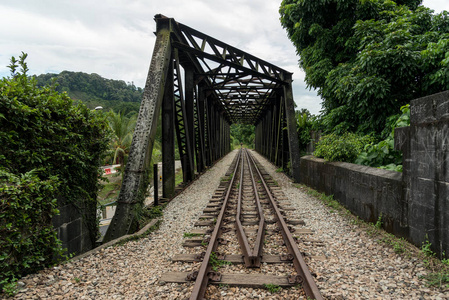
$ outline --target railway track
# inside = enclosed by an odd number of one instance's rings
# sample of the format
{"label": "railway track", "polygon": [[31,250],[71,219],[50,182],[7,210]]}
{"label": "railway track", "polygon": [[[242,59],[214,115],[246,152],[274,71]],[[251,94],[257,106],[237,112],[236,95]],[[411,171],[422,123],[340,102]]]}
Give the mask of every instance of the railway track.
{"label": "railway track", "polygon": [[[186,283],[194,282],[190,299],[214,298],[213,294],[217,289],[211,286],[229,286],[263,288],[271,286],[287,288],[294,287],[298,288],[297,296],[309,299],[323,299],[298,247],[298,242],[292,233],[311,233],[306,229],[294,227],[305,225],[303,221],[288,218],[289,208],[285,202],[286,197],[247,149],[241,149],[238,153],[222,181],[199,220],[195,224],[196,229],[186,235],[191,238],[185,241],[184,247],[189,250],[172,258],[174,262],[189,263],[193,272],[171,272],[163,274],[161,281],[166,282]],[[275,273],[266,271],[274,265],[282,265]]]}

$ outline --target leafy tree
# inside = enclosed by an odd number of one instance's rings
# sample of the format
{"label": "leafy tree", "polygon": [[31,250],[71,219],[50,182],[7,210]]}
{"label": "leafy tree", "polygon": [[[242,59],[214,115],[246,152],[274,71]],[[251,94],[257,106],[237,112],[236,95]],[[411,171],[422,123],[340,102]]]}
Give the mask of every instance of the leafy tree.
{"label": "leafy tree", "polygon": [[310,88],[316,88],[323,99],[324,115],[322,120],[326,131],[341,133],[349,130],[367,133],[374,131],[379,134],[384,127],[387,118],[412,99],[444,90],[449,89],[449,59],[447,55],[449,47],[449,20],[447,11],[434,16],[432,10],[421,6],[419,0],[399,0],[395,2],[387,0],[284,0],[280,6],[281,22],[295,46],[300,57],[299,63],[306,73],[306,82]]}
{"label": "leafy tree", "polygon": [[296,124],[297,130],[300,150],[305,150],[307,146],[310,141],[311,141],[310,132],[312,129],[312,117],[310,113],[307,109],[296,110],[295,113]]}
{"label": "leafy tree", "polygon": [[385,128],[385,132],[389,131],[389,135],[383,140],[376,144],[372,143],[367,144],[362,152],[358,156],[354,163],[364,165],[402,172],[402,152],[394,150],[394,129],[398,127],[410,126],[410,106],[408,104],[400,108],[403,114],[391,116],[389,120],[390,125]]}
{"label": "leafy tree", "polygon": [[232,140],[234,145],[240,145],[241,143],[246,146],[251,148],[254,147],[255,129],[254,125],[244,124],[239,124],[241,123],[237,124],[232,124],[230,129],[231,137]]}
{"label": "leafy tree", "polygon": [[56,198],[72,204],[83,213],[84,222],[89,229],[91,241],[95,243],[98,227],[96,216],[96,198],[98,187],[99,168],[104,158],[104,154],[109,145],[109,130],[106,116],[101,112],[89,110],[85,105],[75,105],[66,93],[59,93],[50,86],[38,87],[35,79],[27,76],[26,54],[22,54],[19,60],[11,58],[11,78],[0,79],[0,158],[0,285],[52,264],[59,254],[61,249],[55,238],[55,232],[52,227],[51,218],[58,212],[56,208]]}
{"label": "leafy tree", "polygon": [[109,115],[109,124],[111,129],[113,133],[113,140],[112,140],[114,152],[114,157],[112,163],[113,164],[117,163],[121,164],[125,164],[125,157],[129,151],[129,148],[131,144],[133,132],[135,126],[136,120],[135,116],[129,118],[125,116],[122,112],[116,113],[112,111]]}
{"label": "leafy tree", "polygon": [[315,157],[321,157],[328,161],[354,162],[354,161],[363,150],[365,145],[373,142],[373,137],[369,135],[362,136],[355,133],[347,132],[341,135],[334,133],[322,136],[320,140],[316,145],[316,149],[314,153]]}
{"label": "leafy tree", "polygon": [[122,111],[128,117],[134,113],[138,112],[143,92],[143,89],[135,86],[133,82],[127,84],[122,80],[118,80],[106,79],[97,74],[88,74],[81,72],[76,72],[64,71],[58,74],[42,74],[36,77],[39,86],[54,85],[56,90],[60,92],[67,92],[70,97],[77,101],[81,101],[92,109],[97,106],[101,106],[106,110],[113,110],[116,112]]}

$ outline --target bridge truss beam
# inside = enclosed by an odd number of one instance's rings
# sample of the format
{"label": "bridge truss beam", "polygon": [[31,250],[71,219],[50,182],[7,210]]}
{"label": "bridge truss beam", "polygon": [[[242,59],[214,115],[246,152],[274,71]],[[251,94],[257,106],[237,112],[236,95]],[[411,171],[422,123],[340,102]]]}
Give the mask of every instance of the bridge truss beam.
{"label": "bridge truss beam", "polygon": [[157,24],[156,41],[142,101],[121,189],[117,202],[117,210],[104,239],[106,241],[122,236],[134,230],[138,208],[143,204],[149,181],[150,161],[155,140],[158,117],[162,114],[162,125],[163,197],[168,198],[175,194],[175,139],[179,151],[184,183],[188,182],[231,150],[230,127],[232,123],[256,124],[256,135],[255,140],[256,150],[286,170],[289,168],[295,180],[299,180],[299,153],[291,85],[291,73],[207,35],[161,15],[156,15],[155,20]]}

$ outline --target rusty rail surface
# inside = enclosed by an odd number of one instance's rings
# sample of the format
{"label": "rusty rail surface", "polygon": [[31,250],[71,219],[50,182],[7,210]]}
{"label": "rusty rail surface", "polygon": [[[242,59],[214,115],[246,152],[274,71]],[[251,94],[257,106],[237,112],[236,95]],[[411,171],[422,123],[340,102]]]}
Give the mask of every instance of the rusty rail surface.
{"label": "rusty rail surface", "polygon": [[[271,192],[258,168],[255,168],[261,179],[261,181],[266,191],[273,209],[275,211],[277,223],[280,229],[286,245],[290,254],[292,255],[293,259],[293,264],[298,275],[289,279],[290,282],[295,283],[302,284],[304,290],[308,298],[315,299],[319,300],[324,299],[321,294],[315,282],[313,277],[308,268],[292,234],[291,233],[286,223],[276,202],[271,193]],[[255,161],[251,154],[250,157],[255,166]]]}
{"label": "rusty rail surface", "polygon": [[[218,241],[221,234],[223,221],[232,189],[236,176],[237,171],[239,167],[239,163],[236,163],[233,174],[231,179],[219,214],[217,218],[217,222],[211,235],[209,244],[205,253],[203,261],[196,277],[195,283],[190,298],[192,300],[199,299],[203,299],[207,286],[209,279],[213,279],[216,275],[215,272],[211,271],[210,260],[212,252],[216,251],[218,245]],[[241,158],[242,150],[239,150],[238,155],[238,162]]]}
{"label": "rusty rail surface", "polygon": [[[262,252],[265,229],[265,220],[255,180],[248,154],[245,148],[242,157],[242,164],[238,197],[237,202],[236,229],[238,239],[242,252],[244,261],[246,267],[260,267]],[[256,204],[259,221],[256,240],[255,240],[253,249],[249,244],[248,239],[241,222],[243,183],[245,161],[250,176]]]}

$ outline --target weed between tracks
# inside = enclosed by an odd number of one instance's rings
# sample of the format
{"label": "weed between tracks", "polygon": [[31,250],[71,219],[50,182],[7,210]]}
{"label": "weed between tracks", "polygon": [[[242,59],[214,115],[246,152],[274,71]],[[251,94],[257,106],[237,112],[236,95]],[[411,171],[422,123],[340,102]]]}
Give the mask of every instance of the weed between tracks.
{"label": "weed between tracks", "polygon": [[219,260],[216,253],[214,252],[212,252],[210,256],[210,258],[209,262],[213,271],[217,272],[220,267],[228,265],[231,265],[232,263],[228,261],[223,260]]}
{"label": "weed between tracks", "polygon": [[202,236],[203,234],[198,233],[194,233],[184,232],[183,235],[184,238],[189,238],[193,237]]}
{"label": "weed between tracks", "polygon": [[[416,251],[416,247],[403,238],[397,237],[390,233],[388,233],[382,229],[383,222],[381,214],[375,223],[368,223],[355,216],[348,210],[344,207],[330,195],[328,196],[304,185],[296,184],[294,186],[307,194],[317,198],[323,202],[327,206],[331,208],[330,212],[334,214],[334,211],[340,212],[340,215],[347,218],[351,224],[365,230],[368,235],[373,238],[377,238],[378,242],[392,248],[395,253],[410,258],[414,254],[419,257],[430,272],[429,274],[419,277],[425,281],[429,287],[437,287],[441,289],[449,289],[449,258],[444,258],[440,260],[436,258],[436,254],[431,249],[431,244],[427,239],[422,244],[420,251]],[[446,257],[444,252],[441,257]]]}
{"label": "weed between tracks", "polygon": [[269,284],[264,284],[264,288],[268,290],[269,292],[273,294],[278,292],[282,289],[279,285]]}

